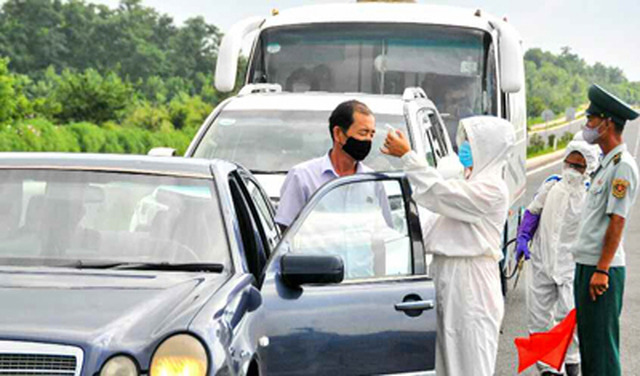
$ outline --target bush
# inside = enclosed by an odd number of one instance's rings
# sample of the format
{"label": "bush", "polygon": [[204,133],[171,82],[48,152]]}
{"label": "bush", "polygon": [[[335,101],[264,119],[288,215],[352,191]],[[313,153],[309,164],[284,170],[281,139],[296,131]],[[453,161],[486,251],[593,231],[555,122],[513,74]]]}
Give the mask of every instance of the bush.
{"label": "bush", "polygon": [[164,107],[155,106],[147,102],[143,102],[134,108],[132,112],[127,115],[123,123],[124,126],[130,128],[140,128],[152,131],[158,131],[162,130],[165,131],[172,130],[173,126],[170,120],[169,113]]}
{"label": "bush", "polygon": [[131,129],[126,128],[122,129],[119,129],[116,133],[120,144],[123,148],[125,153],[130,154],[144,154],[149,150],[149,146],[148,142],[144,139],[144,135],[145,131],[138,129]]}
{"label": "bush", "polygon": [[530,152],[534,153],[544,149],[545,145],[545,143],[542,137],[538,134],[534,134],[530,137],[529,148]]}
{"label": "bush", "polygon": [[104,153],[123,154],[125,153],[124,145],[121,144],[118,136],[116,132],[112,131],[105,131],[105,136],[104,143],[101,148],[100,152]]}
{"label": "bush", "polygon": [[548,136],[548,146],[553,149],[556,138],[556,135],[552,134]]}
{"label": "bush", "polygon": [[105,132],[99,127],[90,123],[82,122],[84,123],[75,123],[68,126],[70,131],[75,133],[82,152],[96,153],[101,152],[106,140]]}
{"label": "bush", "polygon": [[562,136],[559,142],[562,145],[566,145],[571,141],[573,140],[574,134],[570,132],[565,132]]}
{"label": "bush", "polygon": [[8,125],[0,126],[0,151],[51,152],[80,152],[103,153],[132,154],[145,154],[153,147],[163,146],[175,148],[179,153],[183,155],[194,133],[173,130],[154,132],[140,129],[119,127],[111,125],[106,129],[90,123],[75,123],[63,126],[57,126],[45,119],[31,119]]}
{"label": "bush", "polygon": [[19,122],[15,124],[3,127],[0,131],[0,151],[46,151],[77,152],[81,150],[77,137],[74,133],[65,128],[55,126],[47,120],[43,119],[32,119]]}

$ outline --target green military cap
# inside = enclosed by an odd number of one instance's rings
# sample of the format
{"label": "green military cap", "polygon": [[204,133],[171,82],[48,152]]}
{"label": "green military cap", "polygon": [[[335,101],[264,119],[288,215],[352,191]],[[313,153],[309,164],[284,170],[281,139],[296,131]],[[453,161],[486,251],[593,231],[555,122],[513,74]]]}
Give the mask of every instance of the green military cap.
{"label": "green military cap", "polygon": [[616,123],[623,125],[625,124],[627,120],[634,120],[640,115],[627,104],[601,87],[596,84],[590,86],[588,93],[588,97],[590,101],[590,105],[586,111],[587,115],[593,115],[605,118],[611,118]]}

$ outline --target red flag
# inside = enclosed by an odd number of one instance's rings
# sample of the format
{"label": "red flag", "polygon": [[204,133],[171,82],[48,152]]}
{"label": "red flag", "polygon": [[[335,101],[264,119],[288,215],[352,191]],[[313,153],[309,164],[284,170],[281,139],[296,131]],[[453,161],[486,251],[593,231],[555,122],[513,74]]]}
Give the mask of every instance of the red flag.
{"label": "red flag", "polygon": [[576,310],[572,309],[564,320],[549,331],[545,332],[531,334],[528,338],[516,338],[514,341],[518,351],[519,363],[518,374],[532,365],[539,361],[543,362],[558,370],[560,369],[565,358],[569,346],[573,339],[573,335],[576,325]]}

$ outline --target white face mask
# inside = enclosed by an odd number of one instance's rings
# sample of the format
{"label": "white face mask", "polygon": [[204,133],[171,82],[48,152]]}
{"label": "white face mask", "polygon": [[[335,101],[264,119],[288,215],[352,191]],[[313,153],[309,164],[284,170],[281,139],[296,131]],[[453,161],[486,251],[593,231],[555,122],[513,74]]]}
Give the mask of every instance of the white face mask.
{"label": "white face mask", "polygon": [[601,135],[599,132],[599,128],[603,125],[606,120],[604,118],[597,126],[593,128],[589,128],[586,124],[583,127],[582,134],[585,141],[590,144],[595,144],[600,137]]}
{"label": "white face mask", "polygon": [[572,168],[568,167],[564,167],[562,171],[562,178],[565,182],[571,186],[581,186],[584,184],[585,176],[579,172]]}

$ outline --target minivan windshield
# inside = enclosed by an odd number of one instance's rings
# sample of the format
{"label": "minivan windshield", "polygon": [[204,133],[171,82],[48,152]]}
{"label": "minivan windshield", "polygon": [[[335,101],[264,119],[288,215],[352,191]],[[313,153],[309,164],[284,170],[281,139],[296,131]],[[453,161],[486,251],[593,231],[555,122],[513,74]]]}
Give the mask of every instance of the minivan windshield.
{"label": "minivan windshield", "polygon": [[[330,111],[280,110],[228,110],[221,113],[208,128],[205,135],[193,153],[194,157],[211,159],[215,158],[233,161],[240,164],[256,173],[271,173],[286,172],[296,164],[325,155],[332,146],[328,123]],[[399,160],[382,154],[380,150],[387,132],[386,123],[407,134],[405,119],[402,115],[376,114],[376,133],[371,151],[363,163],[376,171],[400,170],[402,166]]]}
{"label": "minivan windshield", "polygon": [[295,92],[316,91],[339,92],[356,92],[376,94],[402,94],[406,87],[422,87],[441,113],[450,131],[457,127],[459,119],[473,115],[497,114],[495,55],[491,35],[485,31],[455,27],[448,27],[429,25],[370,23],[332,23],[274,27],[261,32],[251,62],[249,76],[249,83],[279,83],[285,91]]}
{"label": "minivan windshield", "polygon": [[0,170],[0,265],[47,265],[51,266],[93,264],[100,262],[164,263],[215,263],[230,266],[230,258],[216,194],[211,180],[170,176],[85,171],[39,170]]}

